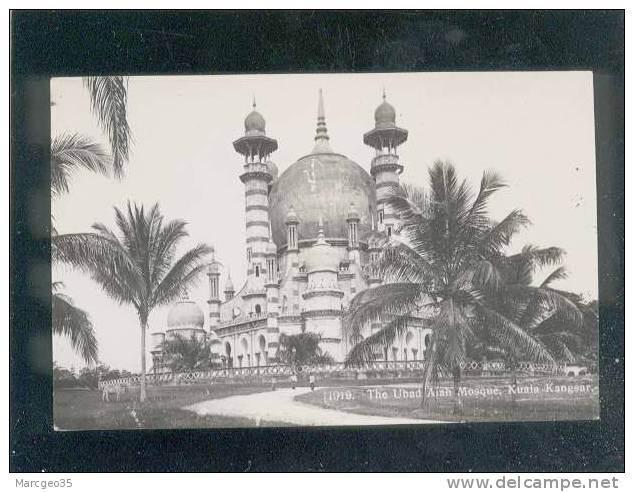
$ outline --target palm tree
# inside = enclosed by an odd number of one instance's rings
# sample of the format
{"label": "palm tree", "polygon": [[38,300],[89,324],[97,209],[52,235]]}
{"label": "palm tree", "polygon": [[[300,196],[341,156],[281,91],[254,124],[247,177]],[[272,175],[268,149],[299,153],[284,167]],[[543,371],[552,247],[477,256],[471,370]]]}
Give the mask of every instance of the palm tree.
{"label": "palm tree", "polygon": [[129,147],[132,140],[132,135],[127,119],[127,99],[128,81],[127,77],[115,76],[108,76],[104,77],[85,77],[82,82],[90,94],[91,108],[103,131],[107,134],[111,148],[113,173],[117,177],[121,177],[129,157]]}
{"label": "palm tree", "polygon": [[[552,288],[551,283],[566,278],[567,274],[564,266],[560,266],[553,271],[537,286],[532,286],[534,275],[539,266],[532,254],[538,249],[532,246],[525,246],[520,254],[499,258],[496,263],[502,275],[505,288],[501,296],[499,292],[486,292],[484,301],[515,323],[545,347],[555,360],[569,362],[575,358],[568,346],[579,338],[579,332],[583,322],[583,315],[571,294]],[[516,384],[516,368],[521,355],[515,347],[503,347],[490,339],[476,340],[469,350],[471,358],[479,359],[492,356],[504,359],[511,370],[513,384]],[[559,263],[564,253],[560,248],[549,248],[548,254],[552,263]]]}
{"label": "palm tree", "polygon": [[177,372],[201,370],[206,370],[212,367],[213,359],[219,359],[219,355],[211,351],[212,347],[221,343],[218,339],[208,339],[204,337],[193,335],[188,338],[177,333],[173,337],[164,341],[160,347],[162,351],[163,358],[163,362],[169,367],[172,372]]}
{"label": "palm tree", "polygon": [[88,271],[110,297],[122,304],[131,304],[135,309],[139,318],[141,341],[141,402],[146,398],[146,356],[145,341],[149,315],[155,307],[171,303],[187,290],[195,282],[205,266],[205,258],[213,249],[204,244],[199,244],[185,252],[182,256],[176,258],[176,247],[181,240],[188,236],[185,221],[173,220],[165,223],[156,203],[147,213],[143,206],[127,204],[127,214],[115,207],[115,215],[119,236],[103,224],[93,224],[94,233],[66,235],[71,246],[67,248],[58,243],[57,254],[59,259]]}
{"label": "palm tree", "polygon": [[110,143],[111,153],[107,153],[100,144],[93,141],[89,138],[78,133],[63,134],[54,138],[51,147],[51,183],[52,193],[54,197],[69,190],[69,180],[71,173],[81,168],[108,175],[111,171],[115,177],[120,178],[123,174],[125,165],[129,158],[129,149],[132,139],[132,135],[127,119],[127,78],[115,76],[113,77],[87,77],[83,79],[84,86],[89,90],[91,109],[101,127],[107,135]]}
{"label": "palm tree", "polygon": [[[405,333],[414,313],[428,318],[432,333],[423,378],[423,396],[431,380],[437,380],[439,374],[451,372],[458,376],[454,381],[456,393],[460,375],[460,367],[465,360],[467,346],[477,340],[494,340],[498,346],[515,351],[533,360],[552,361],[552,357],[546,348],[488,300],[492,298],[510,296],[499,265],[514,234],[530,223],[520,210],[514,210],[499,222],[493,222],[487,214],[487,204],[492,195],[505,186],[498,174],[484,172],[477,194],[473,192],[466,181],[459,181],[453,165],[437,160],[429,171],[430,185],[428,194],[418,187],[406,185],[392,188],[388,203],[399,217],[399,233],[386,242],[381,258],[373,267],[384,279],[384,284],[361,292],[351,302],[345,325],[352,334],[358,333],[371,322],[381,322],[382,328],[353,347],[346,358],[346,364],[362,363],[375,358],[383,349]],[[541,266],[552,265],[558,256],[552,249],[529,248],[518,254]],[[526,296],[530,288],[516,286],[512,293],[517,297]]]}
{"label": "palm tree", "polygon": [[[107,175],[112,171],[116,177],[121,177],[124,165],[128,158],[131,135],[126,116],[127,94],[127,78],[119,77],[88,77],[84,79],[84,86],[90,90],[91,109],[96,115],[101,126],[108,134],[113,156],[109,155],[99,143],[77,133],[63,134],[54,138],[51,145],[51,198],[56,198],[69,191],[70,178],[74,172],[83,169]],[[61,283],[53,283],[52,288],[52,302],[53,332],[67,336],[73,346],[87,363],[96,362],[97,356],[97,344],[93,327],[86,312],[74,306],[70,298],[56,292]],[[86,261],[90,258],[105,258],[100,244],[77,235],[58,234],[56,229],[52,225],[51,232],[52,262],[54,262],[81,258]]]}
{"label": "palm tree", "polygon": [[316,365],[333,363],[333,359],[328,353],[323,351],[319,345],[321,340],[321,334],[306,332],[302,332],[297,334],[289,335],[282,333],[279,337],[279,345],[276,357],[277,360],[290,366]]}
{"label": "palm tree", "polygon": [[86,364],[97,363],[98,353],[98,346],[92,324],[86,312],[74,306],[72,299],[59,291],[62,286],[61,282],[55,282],[52,286],[52,329],[53,333],[67,337],[70,341],[72,346],[82,357]]}

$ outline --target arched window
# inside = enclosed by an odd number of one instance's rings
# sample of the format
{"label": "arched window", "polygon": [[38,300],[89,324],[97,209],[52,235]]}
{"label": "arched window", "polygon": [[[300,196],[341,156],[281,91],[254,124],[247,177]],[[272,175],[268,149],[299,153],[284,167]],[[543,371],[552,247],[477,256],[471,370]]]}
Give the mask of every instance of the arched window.
{"label": "arched window", "polygon": [[261,306],[258,304],[256,304],[255,307],[255,312],[257,315],[261,314]]}
{"label": "arched window", "polygon": [[255,265],[255,277],[259,277],[260,275],[260,267],[259,265]]}

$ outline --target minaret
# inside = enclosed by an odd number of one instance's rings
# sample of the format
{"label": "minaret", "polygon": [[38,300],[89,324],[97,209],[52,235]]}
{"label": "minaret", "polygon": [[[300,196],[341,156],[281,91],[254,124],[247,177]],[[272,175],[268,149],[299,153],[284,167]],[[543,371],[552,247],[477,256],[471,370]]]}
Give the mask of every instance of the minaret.
{"label": "minaret", "polygon": [[269,241],[269,229],[270,225],[268,192],[270,183],[273,179],[274,165],[269,159],[271,153],[275,151],[278,145],[276,140],[266,136],[264,119],[260,113],[256,111],[256,105],[254,99],[252,112],[245,119],[245,135],[237,140],[233,144],[235,150],[244,157],[243,173],[239,177],[245,187],[245,192],[247,263],[247,288],[245,294],[249,299],[251,312],[257,312],[263,310],[266,300],[264,286],[267,272],[265,261],[266,248]]}
{"label": "minaret", "polygon": [[342,327],[341,323],[342,299],[345,293],[339,288],[338,279],[339,252],[325,240],[323,221],[320,217],[317,242],[307,251],[308,281],[307,290],[303,293],[305,328],[307,332],[320,333],[322,337],[321,342],[322,348],[337,361],[342,361],[344,356],[342,344]]}
{"label": "minaret", "polygon": [[[266,312],[267,314],[267,340],[269,341],[268,350],[268,357],[274,357],[276,349],[276,345],[279,335],[279,326],[278,322],[279,310],[279,290],[277,248],[273,240],[271,230],[269,233],[269,240],[266,251],[266,269],[267,271],[265,284],[267,304]],[[268,365],[268,361],[264,360],[263,363]],[[270,345],[271,341],[273,341],[274,345]]]}
{"label": "minaret", "polygon": [[225,286],[224,292],[225,296],[225,300],[227,301],[233,298],[234,294],[235,294],[235,290],[231,277],[230,271],[229,270]]}
{"label": "minaret", "polygon": [[221,301],[220,297],[219,280],[220,275],[219,268],[219,263],[215,258],[215,251],[212,246],[211,255],[211,261],[208,266],[207,273],[209,281],[209,298],[207,302],[209,306],[209,326],[210,330],[214,330],[218,323],[220,318],[220,307]]}
{"label": "minaret", "polygon": [[376,183],[378,222],[378,231],[385,231],[388,237],[392,234],[395,224],[396,216],[385,203],[391,189],[399,185],[399,175],[403,172],[403,167],[399,162],[397,147],[406,141],[408,134],[407,130],[397,127],[395,122],[396,114],[394,107],[386,101],[385,91],[383,91],[383,101],[377,108],[375,112],[375,128],[363,135],[363,140],[365,144],[375,149],[375,155],[371,163],[371,173]]}

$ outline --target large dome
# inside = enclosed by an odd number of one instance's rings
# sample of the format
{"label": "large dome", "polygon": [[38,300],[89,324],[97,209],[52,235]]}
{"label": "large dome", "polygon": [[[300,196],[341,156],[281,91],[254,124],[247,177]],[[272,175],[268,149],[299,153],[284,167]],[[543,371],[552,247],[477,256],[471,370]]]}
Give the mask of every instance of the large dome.
{"label": "large dome", "polygon": [[298,230],[300,241],[304,239],[313,239],[317,237],[319,220],[323,217],[324,231],[326,238],[347,238],[347,217],[352,203],[359,215],[359,237],[363,238],[371,229],[371,214],[376,214],[376,197],[373,179],[363,168],[343,155],[332,153],[313,153],[302,158],[285,170],[273,184],[269,199],[273,238],[278,247],[287,244],[285,220],[292,206],[299,220]]}
{"label": "large dome", "polygon": [[167,322],[168,329],[181,328],[203,328],[204,322],[204,315],[202,311],[194,302],[184,298],[175,304],[168,313]]}

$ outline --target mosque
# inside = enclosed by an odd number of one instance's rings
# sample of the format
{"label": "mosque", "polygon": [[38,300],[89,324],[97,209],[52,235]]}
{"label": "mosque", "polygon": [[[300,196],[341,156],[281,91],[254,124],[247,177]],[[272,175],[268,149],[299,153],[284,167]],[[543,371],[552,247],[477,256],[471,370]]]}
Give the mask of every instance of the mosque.
{"label": "mosque", "polygon": [[[388,189],[398,183],[404,168],[396,151],[407,140],[408,131],[396,125],[396,112],[383,93],[383,100],[374,113],[375,127],[363,135],[363,142],[374,150],[369,173],[360,165],[332,149],[326,125],[323,96],[320,89],[316,131],[313,149],[280,174],[271,157],[278,147],[278,141],[267,135],[265,119],[255,108],[244,120],[245,134],[233,142],[233,146],[244,162],[239,179],[244,184],[246,235],[245,254],[247,277],[243,286],[236,290],[229,275],[220,296],[220,263],[213,257],[207,272],[209,287],[207,331],[203,311],[192,301],[185,297],[170,309],[165,332],[153,333],[154,361],[160,360],[160,343],[174,334],[205,336],[221,340],[215,345],[227,367],[265,366],[273,363],[280,333],[295,334],[303,331],[321,333],[321,347],[336,361],[341,362],[357,340],[351,339],[341,322],[351,299],[361,291],[381,284],[383,280],[372,271],[371,264],[381,253],[382,246],[395,233],[396,217],[385,203]],[[430,330],[424,327],[421,317],[413,316],[410,329],[403,337],[376,355],[377,360],[394,361],[421,360],[428,345]],[[375,324],[367,327],[362,336],[367,337],[381,327]]]}

